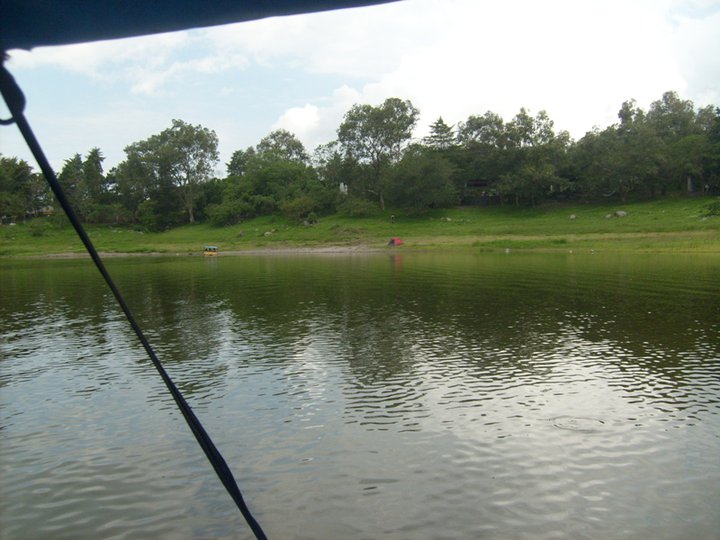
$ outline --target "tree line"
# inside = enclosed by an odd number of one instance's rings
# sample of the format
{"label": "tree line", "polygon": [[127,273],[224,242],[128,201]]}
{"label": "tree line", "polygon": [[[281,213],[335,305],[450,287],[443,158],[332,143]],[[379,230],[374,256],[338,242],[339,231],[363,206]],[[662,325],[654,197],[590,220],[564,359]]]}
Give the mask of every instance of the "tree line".
{"label": "tree line", "polygon": [[[105,173],[101,149],[93,148],[84,157],[79,153],[66,160],[57,177],[81,218],[87,222],[138,225],[153,231],[205,220],[221,227],[260,215],[281,214],[310,224],[323,214],[338,212],[359,217],[390,207],[416,212],[461,204],[507,204],[535,206],[547,201],[644,199],[680,193],[720,194],[720,108],[712,106],[696,109],[692,101],[682,99],[674,92],[667,92],[645,112],[632,100],[623,103],[618,113],[618,122],[603,129],[595,128],[575,142],[566,131],[557,131],[545,110],[533,115],[523,107],[509,122],[492,111],[472,116],[452,127],[440,117],[430,127],[430,134],[421,140],[411,138],[420,114],[410,101],[390,97],[379,105],[357,104],[347,111],[337,131],[337,140],[319,146],[310,155],[295,135],[284,129],[274,130],[252,147],[236,150],[227,164],[227,176],[218,179],[214,174],[219,162],[217,135],[211,129],[177,120],[160,133],[125,147],[125,160]],[[44,182],[24,160],[0,156],[0,218],[7,223],[50,212],[53,203]]]}

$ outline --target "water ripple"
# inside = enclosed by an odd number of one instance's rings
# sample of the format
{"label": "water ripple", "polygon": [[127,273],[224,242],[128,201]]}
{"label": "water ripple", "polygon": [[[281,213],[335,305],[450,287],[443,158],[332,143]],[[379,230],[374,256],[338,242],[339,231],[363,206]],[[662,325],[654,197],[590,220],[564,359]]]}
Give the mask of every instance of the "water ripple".
{"label": "water ripple", "polygon": [[[712,538],[720,527],[717,516],[720,442],[720,295],[711,264],[661,272],[655,259],[633,271],[638,262],[572,258],[454,257],[430,254],[398,261],[387,257],[224,259],[209,267],[203,260],[115,261],[124,285],[162,359],[227,458],[260,521],[274,538]],[[47,287],[3,287],[0,352],[0,520],[3,538],[234,538],[248,533],[130,332],[109,301],[74,264],[48,274],[38,271]],[[33,268],[25,268],[4,282],[15,283]]]}

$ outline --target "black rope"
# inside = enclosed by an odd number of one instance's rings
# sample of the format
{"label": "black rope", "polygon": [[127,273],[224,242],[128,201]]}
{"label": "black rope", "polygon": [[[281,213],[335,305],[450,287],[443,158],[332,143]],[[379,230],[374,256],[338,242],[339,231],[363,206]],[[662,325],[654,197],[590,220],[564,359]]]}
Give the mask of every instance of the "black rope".
{"label": "black rope", "polygon": [[212,465],[219,478],[236,504],[258,540],[263,540],[267,538],[259,524],[252,515],[244,500],[232,473],[227,464],[187,402],[168,374],[144,335],[133,314],[115,284],[63,191],[56,176],[24,115],[25,98],[21,90],[11,75],[4,66],[0,66],[0,89],[12,116],[9,120],[1,120],[3,124],[15,123],[18,127],[35,158],[45,178],[96,266],[108,285],[136,334],[172,396],[199,444]]}

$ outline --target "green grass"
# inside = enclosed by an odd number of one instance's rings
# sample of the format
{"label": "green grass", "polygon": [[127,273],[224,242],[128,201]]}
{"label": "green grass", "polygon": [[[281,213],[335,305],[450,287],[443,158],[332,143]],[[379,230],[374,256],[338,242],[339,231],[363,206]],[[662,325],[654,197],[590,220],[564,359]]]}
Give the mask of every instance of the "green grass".
{"label": "green grass", "polygon": [[[713,199],[696,197],[670,199],[638,203],[598,205],[550,205],[537,208],[495,207],[466,207],[436,210],[418,216],[391,210],[369,218],[348,218],[336,215],[321,217],[318,224],[307,227],[278,216],[266,216],[229,227],[216,228],[206,224],[187,225],[162,233],[145,233],[128,228],[88,226],[88,232],[99,251],[121,253],[200,253],[204,244],[219,245],[221,252],[265,248],[297,248],[327,246],[351,246],[384,247],[391,236],[401,236],[405,241],[404,249],[433,249],[454,248],[488,250],[520,249],[525,250],[566,250],[720,252],[720,216],[704,217],[705,210]],[[0,226],[0,255],[14,256],[80,253],[85,251],[69,225],[63,228],[37,221],[30,224],[6,225]],[[627,211],[627,217],[605,217],[618,210]]]}

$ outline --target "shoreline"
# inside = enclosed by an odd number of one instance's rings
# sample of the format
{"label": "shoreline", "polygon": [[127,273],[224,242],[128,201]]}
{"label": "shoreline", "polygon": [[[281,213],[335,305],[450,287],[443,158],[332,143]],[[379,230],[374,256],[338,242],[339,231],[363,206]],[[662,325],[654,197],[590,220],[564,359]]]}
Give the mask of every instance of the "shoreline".
{"label": "shoreline", "polygon": [[[531,247],[514,245],[510,240],[507,247],[474,246],[470,244],[457,244],[442,246],[434,244],[426,245],[381,246],[362,245],[342,246],[263,247],[253,247],[248,249],[220,251],[217,257],[269,256],[299,256],[304,255],[325,256],[362,255],[379,254],[398,255],[403,253],[454,252],[495,253],[553,253],[576,254],[635,254],[696,255],[719,256],[720,252],[717,248],[690,247],[680,248],[665,244],[661,247],[644,247],[639,249],[633,245],[610,248],[606,245],[596,246],[589,245],[575,246],[571,244],[563,246],[543,246]],[[212,259],[216,257],[206,257],[202,251],[164,251],[132,252],[98,251],[102,259],[132,258],[191,257]],[[67,260],[90,259],[88,252],[62,252],[58,253],[24,254],[20,255],[0,255],[0,260]]]}
{"label": "shoreline", "polygon": [[[221,251],[218,256],[281,255],[302,255],[306,254],[317,255],[342,255],[355,253],[360,254],[396,252],[396,248],[390,247],[377,247],[365,245],[355,246],[325,246],[303,247],[258,247],[241,250],[233,250]],[[115,258],[152,257],[205,257],[202,252],[101,252],[97,252],[102,259]],[[63,253],[49,253],[34,255],[22,255],[0,256],[0,260],[7,259],[89,259],[90,255],[86,252],[67,252]],[[411,251],[422,251],[422,248],[411,249]]]}

